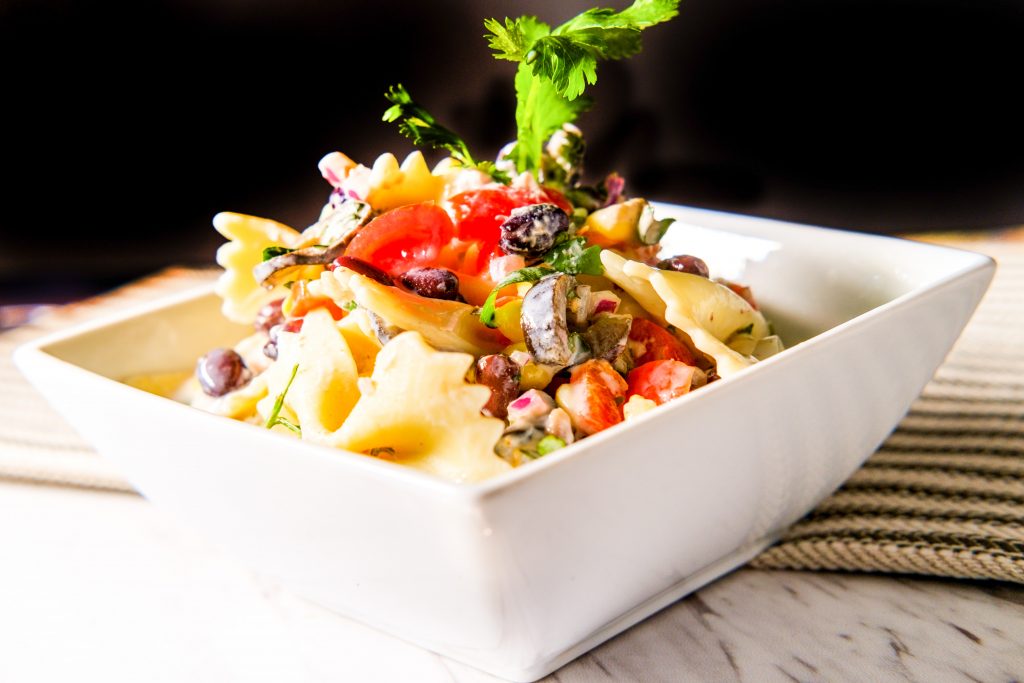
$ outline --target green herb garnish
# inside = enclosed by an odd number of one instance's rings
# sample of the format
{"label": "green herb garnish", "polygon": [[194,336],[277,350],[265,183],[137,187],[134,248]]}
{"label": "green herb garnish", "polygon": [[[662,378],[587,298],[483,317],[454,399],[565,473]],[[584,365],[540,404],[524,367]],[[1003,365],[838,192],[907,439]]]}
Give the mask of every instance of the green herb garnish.
{"label": "green herb garnish", "polygon": [[587,247],[585,238],[581,236],[575,236],[561,241],[544,255],[543,260],[554,270],[573,275],[583,274],[594,275],[603,275],[604,271],[600,258],[600,247],[595,245]]}
{"label": "green herb garnish", "polygon": [[298,434],[301,435],[301,428],[285,418],[280,416],[286,395],[290,388],[296,376],[299,366],[297,363],[293,368],[291,375],[283,391],[277,396],[271,413],[265,425],[268,430],[279,424]]}
{"label": "green herb garnish", "polygon": [[448,151],[454,159],[464,166],[477,169],[488,174],[495,180],[507,184],[511,181],[508,175],[498,170],[492,161],[476,161],[472,156],[465,142],[455,133],[442,125],[420,105],[416,103],[403,85],[399,84],[390,87],[385,96],[393,105],[382,115],[385,122],[398,122],[400,132],[418,146],[427,146],[434,149],[442,149]]}
{"label": "green herb garnish", "polygon": [[495,316],[495,303],[499,291],[510,285],[525,282],[536,282],[552,271],[543,267],[527,267],[511,273],[498,283],[490,293],[480,310],[479,316],[482,323],[489,327],[496,327]]}
{"label": "green herb garnish", "polygon": [[515,20],[506,18],[503,23],[495,19],[485,20],[490,47],[496,52],[493,57],[519,63],[515,80],[517,99],[517,143],[510,156],[520,172],[529,171],[536,173],[540,166],[543,142],[564,124],[572,122],[591,103],[582,97],[587,85],[597,83],[596,68],[598,60],[621,59],[635,54],[641,50],[640,32],[644,29],[672,18],[678,14],[678,0],[636,0],[631,6],[619,12],[602,8],[588,10],[554,29],[532,16],[523,16]]}
{"label": "green herb garnish", "polygon": [[512,272],[493,288],[480,311],[480,321],[487,326],[493,328],[497,326],[495,319],[495,302],[499,291],[509,285],[524,282],[536,282],[545,276],[556,271],[572,275],[586,274],[591,275],[603,275],[604,269],[600,260],[600,247],[596,246],[587,247],[585,238],[581,236],[572,237],[563,232],[556,242],[555,246],[545,253],[539,265],[525,268]]}
{"label": "green herb garnish", "polygon": [[274,245],[274,246],[267,247],[262,250],[262,260],[266,261],[271,259],[294,251],[294,249]]}
{"label": "green herb garnish", "polygon": [[354,311],[359,305],[353,300],[349,300],[342,303],[341,308],[348,312]]}

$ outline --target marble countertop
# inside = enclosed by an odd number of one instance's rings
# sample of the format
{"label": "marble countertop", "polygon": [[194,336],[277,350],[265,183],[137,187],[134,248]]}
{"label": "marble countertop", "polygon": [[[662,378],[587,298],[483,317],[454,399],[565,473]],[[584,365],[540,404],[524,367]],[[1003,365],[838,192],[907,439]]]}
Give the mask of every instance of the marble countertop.
{"label": "marble countertop", "polygon": [[[498,679],[373,630],[293,596],[185,530],[136,496],[0,482],[0,681],[14,683],[45,681],[163,682],[302,681],[308,683],[351,681],[484,682]],[[570,682],[597,681],[1015,681],[1024,678],[1024,585],[828,573],[773,572],[744,569],[734,572],[628,630],[543,680]]]}

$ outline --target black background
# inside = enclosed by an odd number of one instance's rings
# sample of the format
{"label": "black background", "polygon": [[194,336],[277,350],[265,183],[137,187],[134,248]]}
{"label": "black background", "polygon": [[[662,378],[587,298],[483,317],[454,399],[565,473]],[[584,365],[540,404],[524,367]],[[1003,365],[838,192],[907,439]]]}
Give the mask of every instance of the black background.
{"label": "black background", "polygon": [[[461,133],[480,156],[493,155],[514,133],[513,65],[491,59],[483,36],[482,19],[533,13],[555,25],[591,5],[587,2],[361,2],[185,0],[123,4],[71,0],[9,0],[0,4],[1,121],[0,301],[64,299],[102,288],[171,263],[208,263],[220,239],[208,224],[219,209],[270,216],[301,229],[314,220],[329,190],[315,168],[322,154],[337,149],[367,164],[384,150],[403,156],[410,148],[391,126],[380,122],[386,86],[400,81],[441,120]],[[1018,98],[1021,87],[1024,4],[978,0],[683,0],[679,18],[645,32],[645,52],[626,63],[600,64],[595,109],[580,120],[590,143],[589,174],[620,170],[634,195],[752,214],[868,231],[976,228],[1023,222],[1024,140]]]}

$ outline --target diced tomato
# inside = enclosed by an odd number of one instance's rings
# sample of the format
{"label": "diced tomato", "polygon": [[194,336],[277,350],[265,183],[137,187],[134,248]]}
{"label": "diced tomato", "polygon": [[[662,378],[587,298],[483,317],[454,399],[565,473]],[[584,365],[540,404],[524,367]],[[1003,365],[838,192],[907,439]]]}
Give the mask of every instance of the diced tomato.
{"label": "diced tomato", "polygon": [[620,398],[624,396],[628,388],[627,382],[623,378],[612,366],[607,360],[589,360],[574,367],[570,373],[570,383],[581,383],[590,381],[602,384],[614,396]]}
{"label": "diced tomato", "polygon": [[454,196],[449,200],[454,210],[456,236],[461,240],[479,243],[479,251],[467,255],[462,269],[474,275],[485,273],[491,259],[506,256],[498,245],[501,225],[510,215],[513,209],[539,203],[554,203],[571,215],[572,207],[563,194],[548,188],[532,188],[504,186],[470,190]]}
{"label": "diced tomato", "polygon": [[638,353],[634,350],[634,361],[638,366],[655,360],[671,360],[680,361],[689,365],[697,365],[694,355],[682,342],[666,329],[654,322],[640,318],[634,318],[630,329],[629,340],[643,346],[643,351]]}
{"label": "diced tomato", "polygon": [[297,302],[295,306],[292,310],[292,317],[297,318],[304,317],[308,312],[317,308],[325,308],[331,315],[334,320],[339,320],[346,316],[346,312],[343,308],[338,307],[332,299],[325,297],[308,297]]}
{"label": "diced tomato", "polygon": [[558,387],[556,394],[557,403],[569,414],[574,426],[585,434],[594,434],[623,421],[621,407],[628,385],[606,360],[590,360],[572,369],[570,381]]}
{"label": "diced tomato", "polygon": [[729,281],[721,280],[719,281],[747,301],[754,310],[758,310],[759,308],[750,288],[748,286]]}
{"label": "diced tomato", "polygon": [[438,260],[442,250],[451,240],[455,231],[447,212],[430,202],[396,208],[380,215],[359,231],[345,250],[345,255],[368,262],[395,277],[413,268],[434,266]]}
{"label": "diced tomato", "polygon": [[651,400],[660,405],[672,399],[685,394],[689,392],[695,369],[691,366],[675,360],[655,360],[635,367],[628,375],[629,396],[638,395]]}
{"label": "diced tomato", "polygon": [[[309,311],[319,308],[325,308],[335,320],[339,320],[346,315],[346,311],[338,306],[333,300],[327,297],[310,295],[307,282],[303,280],[294,282],[289,293],[282,305],[282,311],[288,318],[301,320]],[[298,331],[289,329],[286,331]]]}

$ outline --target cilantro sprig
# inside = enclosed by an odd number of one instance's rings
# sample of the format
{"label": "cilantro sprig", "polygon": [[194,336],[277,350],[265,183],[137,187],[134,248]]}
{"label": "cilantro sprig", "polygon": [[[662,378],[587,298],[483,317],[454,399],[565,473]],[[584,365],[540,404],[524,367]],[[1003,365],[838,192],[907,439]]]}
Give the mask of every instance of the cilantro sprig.
{"label": "cilantro sprig", "polygon": [[588,10],[554,29],[530,15],[503,21],[486,19],[487,37],[495,58],[519,63],[515,80],[517,97],[517,143],[510,156],[519,170],[536,172],[540,167],[543,143],[556,130],[575,119],[591,103],[583,96],[586,86],[597,82],[596,68],[598,60],[613,60],[632,56],[641,50],[641,31],[678,15],[678,0],[636,0],[633,4],[622,11],[600,8]]}
{"label": "cilantro sprig", "polygon": [[536,282],[545,276],[554,272],[561,272],[572,275],[586,274],[591,275],[602,275],[604,270],[600,260],[600,246],[586,246],[586,239],[581,236],[567,236],[563,233],[552,248],[543,256],[541,264],[520,269],[511,273],[498,283],[490,293],[480,310],[479,317],[481,322],[489,327],[496,327],[496,301],[498,293],[507,286],[525,282]]}
{"label": "cilantro sprig", "polygon": [[477,169],[491,176],[495,180],[506,184],[511,181],[507,174],[499,170],[493,162],[474,160],[465,142],[455,133],[442,125],[428,112],[413,100],[406,88],[401,83],[390,87],[385,96],[393,105],[384,112],[383,118],[385,122],[398,122],[399,131],[416,145],[445,150],[458,162],[464,166]]}

